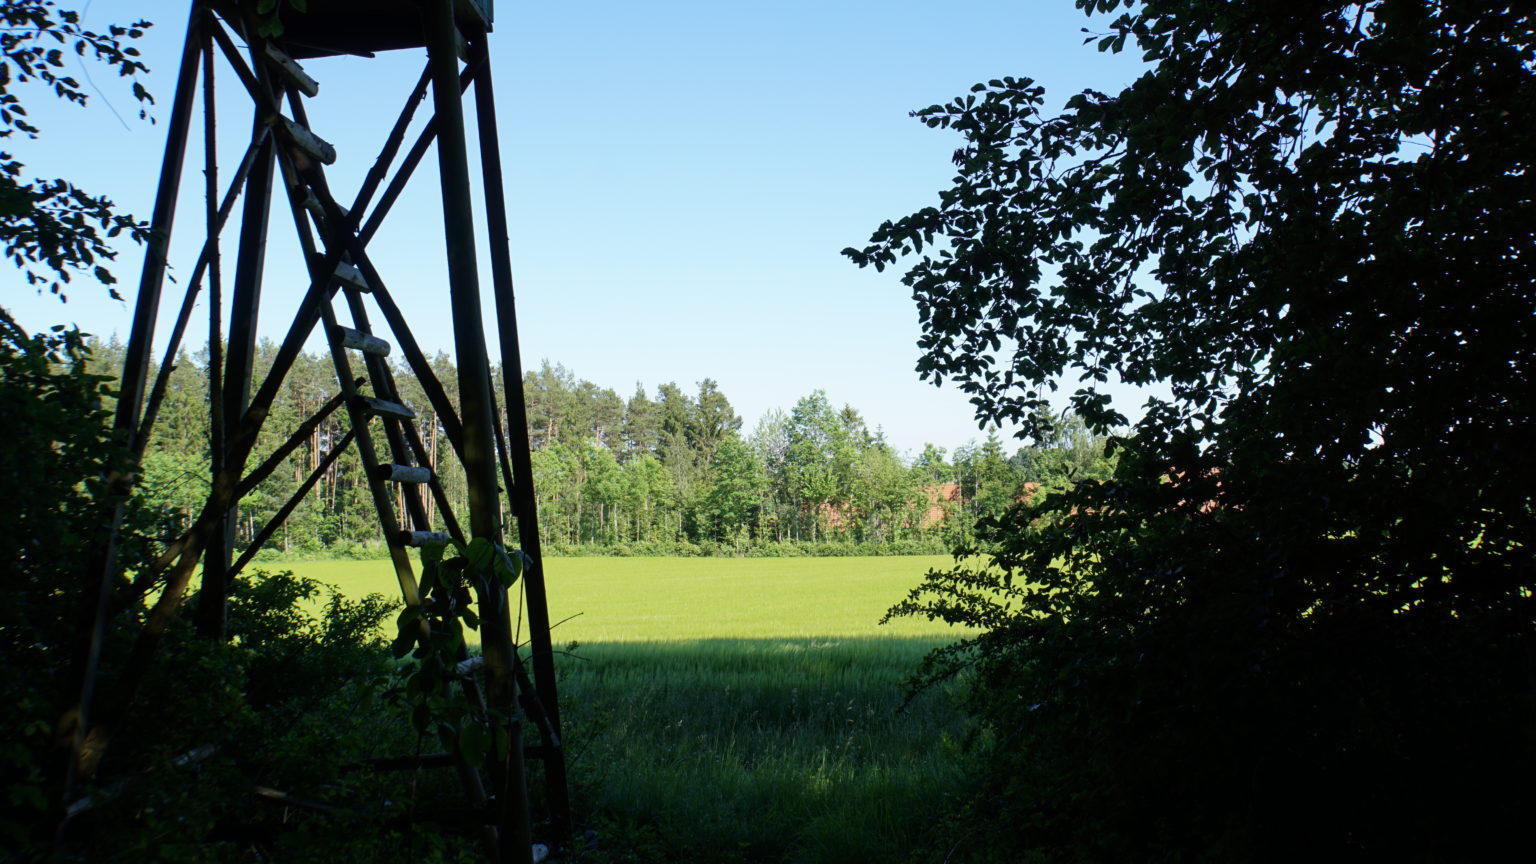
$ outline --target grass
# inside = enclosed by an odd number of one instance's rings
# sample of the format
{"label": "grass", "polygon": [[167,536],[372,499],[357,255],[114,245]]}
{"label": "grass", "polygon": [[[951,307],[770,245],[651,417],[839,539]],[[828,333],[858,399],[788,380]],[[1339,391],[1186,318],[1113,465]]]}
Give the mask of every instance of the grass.
{"label": "grass", "polygon": [[[943,623],[904,619],[879,627],[876,622],[930,569],[952,563],[947,556],[821,558],[569,558],[548,560],[546,568],[551,620],[559,623],[554,633],[558,642],[616,642],[783,637],[862,636],[922,637],[950,633]],[[339,587],[344,594],[355,597],[371,592],[398,597],[395,576],[388,561],[330,561],[285,563],[282,567]]]}
{"label": "grass", "polygon": [[923,814],[964,781],[955,747],[962,721],[945,693],[925,694],[903,710],[903,678],[940,638],[859,638],[835,639],[714,639],[693,641],[604,643],[584,648],[561,664],[575,795],[598,832],[590,861],[855,862],[910,860],[912,849],[929,843]]}
{"label": "grass", "polygon": [[[946,692],[925,693],[905,706],[904,681],[926,652],[961,635],[933,622],[903,620],[879,627],[878,620],[930,568],[948,565],[946,557],[810,559],[574,558],[548,562],[550,601],[558,643],[577,646],[557,659],[574,798],[580,821],[594,832],[583,860],[595,862],[856,862],[911,859],[914,848],[942,845],[922,818],[965,782],[955,746],[964,721]],[[294,572],[338,585],[349,595],[391,592],[395,580],[387,562],[295,562]]]}

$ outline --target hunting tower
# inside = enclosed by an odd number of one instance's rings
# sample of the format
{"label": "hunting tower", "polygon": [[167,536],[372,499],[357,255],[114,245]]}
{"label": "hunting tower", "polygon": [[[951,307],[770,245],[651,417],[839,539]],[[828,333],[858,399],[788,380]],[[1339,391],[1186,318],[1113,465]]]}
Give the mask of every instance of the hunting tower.
{"label": "hunting tower", "polygon": [[[528,442],[488,41],[493,0],[308,0],[304,3],[245,0],[193,0],[181,59],[145,259],[121,384],[115,427],[139,454],[150,436],[181,341],[200,296],[209,316],[212,491],[199,517],[142,578],[163,585],[113,698],[96,699],[101,637],[116,572],[114,539],[103,555],[94,638],[84,670],[67,787],[92,770],[101,749],[93,743],[93,714],[124,709],[147,662],[201,567],[201,593],[194,616],[201,634],[220,639],[231,582],[346,447],[356,448],[403,601],[416,619],[423,647],[447,618],[472,607],[481,623],[483,658],[457,657],[458,689],[478,706],[495,744],[482,762],[456,752],[382,760],[392,767],[456,767],[466,804],[431,817],[480,827],[489,861],[528,861],[533,854],[524,757],[542,761],[550,841],[560,846],[569,832],[565,769]],[[367,247],[422,160],[435,147],[448,284],[412,290],[447,296],[458,371],[457,402],[435,374]],[[321,86],[301,65],[312,57],[362,65],[383,51],[424,52],[424,69],[376,154],[337,154],[305,107]],[[154,382],[148,379],[188,141],[200,116],[207,191],[199,246]],[[351,429],[239,557],[234,556],[229,514],[240,500],[334,413],[343,412]],[[318,326],[328,345],[337,383],[334,398],[292,431],[274,453],[253,452],[285,377]],[[293,221],[309,285],[281,333],[258,334],[269,220],[275,207]],[[504,579],[481,579],[474,590],[421,589],[409,549],[437,544],[489,551],[502,567],[522,562],[521,579],[509,593]],[[401,399],[395,375],[414,375],[429,402],[440,434],[468,477],[468,513],[455,513],[432,466],[416,414]],[[250,122],[237,118],[244,154],[235,165],[218,165],[216,79],[249,99]],[[482,310],[467,112],[472,111],[495,309]],[[375,158],[359,188],[344,197],[327,183],[327,168],[339,158]],[[510,622],[520,595],[526,606],[532,674],[525,672]],[[507,494],[522,553],[503,554],[500,495]],[[253,381],[253,359],[262,334],[279,346],[267,375]],[[485,327],[496,327],[503,388],[495,393]],[[221,247],[233,246],[233,274],[220,273]],[[524,719],[536,726],[539,744],[522,746]],[[223,237],[223,227],[239,205],[238,237]],[[412,122],[423,103],[433,112],[424,125]],[[385,360],[397,350],[402,366]]]}

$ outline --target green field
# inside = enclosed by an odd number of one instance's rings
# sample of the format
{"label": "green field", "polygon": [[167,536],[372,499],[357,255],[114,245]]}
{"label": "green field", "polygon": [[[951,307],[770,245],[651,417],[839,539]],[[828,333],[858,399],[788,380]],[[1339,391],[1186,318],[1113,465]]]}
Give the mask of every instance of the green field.
{"label": "green field", "polygon": [[[889,557],[801,558],[565,558],[548,560],[546,567],[551,621],[560,622],[555,631],[556,642],[612,642],[793,637],[934,636],[949,632],[945,624],[907,619],[876,626],[884,611],[903,598],[927,570],[952,563],[947,556]],[[333,561],[285,563],[281,567],[338,587],[348,597],[374,592],[397,598],[396,578],[388,561]]]}
{"label": "green field", "polygon": [[[881,626],[877,620],[930,569],[950,563],[941,557],[740,559],[698,558],[569,558],[548,562],[550,602],[559,645],[579,645],[557,659],[577,819],[592,834],[580,861],[851,862],[909,860],[916,848],[945,849],[953,839],[935,835],[924,815],[965,780],[956,749],[964,724],[947,691],[926,693],[905,706],[904,680],[926,652],[960,635],[932,622],[904,620]],[[392,593],[395,580],[387,562],[292,563],[294,572],[337,585],[347,594]]]}

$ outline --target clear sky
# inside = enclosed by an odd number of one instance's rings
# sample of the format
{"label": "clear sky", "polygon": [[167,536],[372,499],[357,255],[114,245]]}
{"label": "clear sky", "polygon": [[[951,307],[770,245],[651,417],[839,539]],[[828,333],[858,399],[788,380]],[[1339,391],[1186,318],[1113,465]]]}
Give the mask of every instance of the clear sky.
{"label": "clear sky", "polygon": [[[1081,89],[1116,90],[1138,70],[1134,57],[1099,54],[1083,42],[1082,26],[1104,30],[1064,0],[908,2],[658,2],[503,3],[498,5],[491,45],[525,367],[548,359],[627,398],[637,386],[715,378],[750,429],[762,414],[822,388],[836,405],[852,404],[901,451],[912,453],[929,441],[949,449],[981,436],[963,393],[918,381],[916,307],[895,272],[859,271],[838,250],[863,243],[878,224],[930,204],[948,183],[958,135],[926,128],[907,113],[964,93],[976,81],[1008,75],[1035,77],[1054,106]],[[84,111],[60,105],[40,91],[22,94],[43,139],[5,142],[37,177],[64,176],[145,219],[151,211],[166,126],[137,120],[137,105],[111,71],[85,65],[100,94]],[[308,106],[312,127],[341,154],[329,173],[332,189],[351,197],[425,62],[421,52],[392,52],[373,59],[339,58],[305,62],[322,91]],[[435,162],[429,157],[369,251],[425,348],[451,352]],[[0,302],[33,329],[68,320],[96,334],[127,336],[132,306],[110,300],[94,283],[76,282],[67,304],[33,294],[14,270],[0,270]],[[137,14],[156,23],[142,43],[159,120],[168,115],[188,5],[168,0],[94,0],[85,23],[102,27]],[[280,340],[305,282],[285,209],[274,216],[261,325],[265,337]],[[191,144],[172,254],[174,275],[157,337],[162,342],[202,238],[202,150]],[[227,182],[248,135],[250,108],[222,61],[219,68],[221,177]],[[126,243],[114,268],[131,303],[142,251]],[[232,270],[238,214],[225,233],[226,270]],[[489,305],[489,262],[482,253],[480,267]],[[205,325],[187,341],[203,345]]]}

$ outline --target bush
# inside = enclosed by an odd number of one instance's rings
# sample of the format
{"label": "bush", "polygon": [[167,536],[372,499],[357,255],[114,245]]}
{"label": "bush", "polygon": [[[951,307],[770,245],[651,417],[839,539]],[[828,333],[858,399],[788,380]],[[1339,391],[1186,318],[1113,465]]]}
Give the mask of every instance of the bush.
{"label": "bush", "polygon": [[[374,594],[354,602],[312,579],[259,571],[236,582],[229,602],[229,642],[196,639],[188,622],[177,622],[134,710],[113,733],[113,745],[101,767],[102,786],[92,795],[94,804],[69,823],[67,857],[83,860],[237,861],[255,854],[284,861],[370,861],[394,856],[408,840],[395,825],[410,800],[400,778],[359,769],[365,758],[411,752],[416,740],[402,711],[388,699],[395,668],[379,632],[395,605]],[[328,812],[258,797],[257,788],[334,808]],[[445,852],[456,846],[426,832],[418,839]]]}
{"label": "bush", "polygon": [[[408,753],[416,743],[403,716],[387,699],[395,668],[377,633],[393,606],[376,595],[349,602],[324,585],[286,573],[256,572],[236,582],[229,604],[229,641],[193,639],[189,622],[176,621],[131,710],[106,730],[112,743],[63,834],[65,844],[55,845],[56,818],[48,809],[52,769],[62,763],[53,736],[55,722],[74,697],[76,651],[83,623],[81,590],[117,498],[103,469],[126,472],[125,453],[114,445],[102,403],[109,394],[101,377],[87,374],[88,350],[80,333],[58,327],[48,335],[30,336],[0,315],[0,413],[8,422],[0,447],[0,551],[7,602],[0,607],[0,725],[9,733],[0,748],[0,837],[6,860],[153,860],[199,862],[261,859],[303,862],[377,861],[414,845],[418,861],[453,859],[463,844],[420,829],[405,837],[394,826],[410,800],[399,780],[354,769],[368,755]],[[163,519],[154,502],[141,495],[128,499],[119,557],[128,573],[144,569]],[[118,602],[107,627],[101,690],[111,691],[115,663],[127,655],[144,609],[135,602]],[[252,793],[259,786],[335,806],[329,813],[267,802]]]}
{"label": "bush", "polygon": [[[1037,82],[1011,76],[976,85],[969,95],[917,112],[925,124],[962,133],[955,184],[933,206],[880,226],[855,261],[880,268],[915,255],[906,274],[923,322],[921,371],[968,390],[981,418],[1048,435],[1047,395],[1063,384],[1093,432],[1118,434],[1115,474],[1081,483],[984,526],[990,565],[935,573],[902,609],[981,628],[982,636],[935,659],[934,671],[973,666],[987,790],[970,812],[985,821],[997,860],[1492,860],[1529,847],[1521,816],[1535,806],[1536,676],[1536,450],[1536,258],[1527,253],[1536,212],[1536,134],[1521,117],[1536,89],[1536,14],[1529,5],[1398,2],[1292,4],[1079,0],[1081,10],[1110,14],[1099,50],[1134,50],[1145,72],[1117,94],[1083,91],[1052,115]],[[1103,388],[1113,380],[1147,386],[1143,417],[1130,429]]]}
{"label": "bush", "polygon": [[[0,814],[0,834],[24,854],[47,848],[45,783],[59,759],[54,755],[52,730],[63,706],[71,704],[69,688],[82,617],[81,586],[88,583],[94,548],[104,539],[114,497],[103,469],[126,471],[125,453],[113,445],[102,401],[110,394],[102,378],[86,372],[89,353],[83,333],[58,326],[44,335],[29,335],[0,312],[0,414],[6,425],[0,452],[0,558],[7,601],[0,605],[0,661],[7,673],[0,677],[0,727],[15,731],[0,748],[1,790],[11,806]],[[148,554],[141,534],[154,515],[137,502],[130,502],[119,555],[132,566]],[[123,647],[125,629],[109,629],[107,651]]]}

